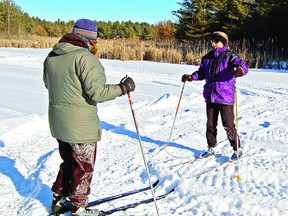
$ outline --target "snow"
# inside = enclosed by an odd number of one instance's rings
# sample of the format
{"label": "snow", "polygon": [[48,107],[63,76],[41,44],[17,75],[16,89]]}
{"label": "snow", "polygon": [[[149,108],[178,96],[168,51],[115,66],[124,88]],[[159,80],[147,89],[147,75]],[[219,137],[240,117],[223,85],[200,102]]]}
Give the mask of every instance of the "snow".
{"label": "snow", "polygon": [[[288,156],[287,146],[288,142],[288,71],[257,69],[250,69],[249,74],[237,80],[238,110],[239,133],[245,156],[238,163],[222,164],[233,154],[224,130],[219,120],[217,154],[215,158],[208,160],[194,160],[206,148],[205,129],[206,119],[204,101],[202,97],[203,82],[186,83],[177,117],[175,113],[182,87],[181,76],[185,73],[190,73],[196,70],[197,66],[149,62],[108,60],[101,59],[107,75],[108,83],[117,83],[127,74],[133,78],[136,84],[136,90],[131,94],[136,118],[144,151],[152,181],[160,179],[159,185],[154,189],[155,195],[159,195],[176,186],[175,190],[164,199],[156,201],[161,215],[288,215]],[[42,64],[50,49],[22,49],[0,48],[0,196],[1,215],[48,215],[52,194],[50,189],[55,179],[60,161],[57,142],[50,134],[47,117],[47,93],[42,80]],[[127,96],[123,96],[111,101],[98,105],[103,133],[103,138],[98,144],[96,167],[91,188],[90,201],[149,185],[138,138]],[[142,193],[97,206],[96,208],[105,210],[147,198],[151,198],[151,190]],[[150,203],[112,215],[156,215],[154,203]],[[175,116],[176,120],[169,145],[164,147],[167,143]],[[234,178],[235,174],[241,176],[240,180]],[[192,160],[192,163],[178,164]],[[208,172],[209,167],[217,167]]]}

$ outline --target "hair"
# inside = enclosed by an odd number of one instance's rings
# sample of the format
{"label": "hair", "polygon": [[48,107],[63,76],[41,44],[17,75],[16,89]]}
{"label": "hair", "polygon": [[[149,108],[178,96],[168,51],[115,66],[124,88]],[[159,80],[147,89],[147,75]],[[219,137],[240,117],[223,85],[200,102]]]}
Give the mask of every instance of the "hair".
{"label": "hair", "polygon": [[98,49],[97,44],[97,40],[89,40],[89,41],[92,46],[92,48],[91,53],[95,55],[97,54]]}

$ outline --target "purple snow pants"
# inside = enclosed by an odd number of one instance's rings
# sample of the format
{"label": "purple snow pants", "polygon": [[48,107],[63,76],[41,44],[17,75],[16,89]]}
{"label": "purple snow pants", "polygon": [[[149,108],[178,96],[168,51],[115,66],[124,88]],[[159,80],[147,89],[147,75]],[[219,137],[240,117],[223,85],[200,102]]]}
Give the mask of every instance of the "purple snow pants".
{"label": "purple snow pants", "polygon": [[207,118],[206,133],[207,143],[209,147],[215,147],[217,142],[217,131],[218,117],[220,112],[223,127],[226,130],[227,136],[231,146],[233,147],[233,150],[237,150],[237,145],[236,138],[238,138],[238,147],[240,147],[240,142],[239,137],[237,137],[235,125],[234,120],[234,105],[217,104],[213,103],[206,103],[206,112]]}
{"label": "purple snow pants", "polygon": [[93,175],[94,168],[96,157],[97,143],[90,143],[72,144],[58,140],[59,145],[59,149],[60,157],[64,160],[60,165],[59,171],[55,182],[52,187],[52,191],[56,193],[70,198],[71,202],[74,206],[81,207],[85,207],[88,202],[88,196],[90,193],[90,187]]}

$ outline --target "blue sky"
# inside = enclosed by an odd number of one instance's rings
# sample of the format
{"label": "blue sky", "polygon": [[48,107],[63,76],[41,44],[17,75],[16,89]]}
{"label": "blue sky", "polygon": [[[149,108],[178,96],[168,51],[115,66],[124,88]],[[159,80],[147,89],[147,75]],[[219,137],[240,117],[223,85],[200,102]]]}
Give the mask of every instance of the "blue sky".
{"label": "blue sky", "polygon": [[182,2],[182,0],[14,0],[15,4],[20,7],[23,11],[28,13],[30,17],[34,16],[49,21],[55,21],[59,19],[65,21],[74,20],[74,21],[80,18],[87,18],[98,21],[120,21],[145,22],[152,24],[158,23],[159,21],[170,20],[174,22],[176,21],[176,17],[172,15],[172,11],[180,8],[180,5],[176,2]]}

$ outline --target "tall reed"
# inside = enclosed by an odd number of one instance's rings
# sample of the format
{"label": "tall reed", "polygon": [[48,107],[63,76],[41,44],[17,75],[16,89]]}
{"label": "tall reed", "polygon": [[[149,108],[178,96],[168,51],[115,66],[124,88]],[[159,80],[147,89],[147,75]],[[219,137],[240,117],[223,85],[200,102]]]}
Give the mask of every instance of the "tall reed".
{"label": "tall reed", "polygon": [[[203,40],[192,41],[189,43],[180,43],[175,40],[164,41],[129,39],[118,39],[104,40],[100,38],[98,40],[98,57],[105,59],[116,59],[125,61],[132,60],[143,61],[141,60],[160,62],[182,64],[180,63],[188,64],[199,65],[202,57],[210,50],[210,42]],[[265,67],[270,62],[287,62],[287,53],[282,53],[274,46],[273,41],[257,42],[249,41],[243,40],[245,41],[237,41],[229,44],[230,48],[241,56],[244,60],[248,62],[249,66],[253,68],[260,68]],[[0,35],[0,47],[31,48],[51,48],[58,42],[60,38],[43,37],[35,36],[24,36],[20,38],[13,37],[7,38]]]}

